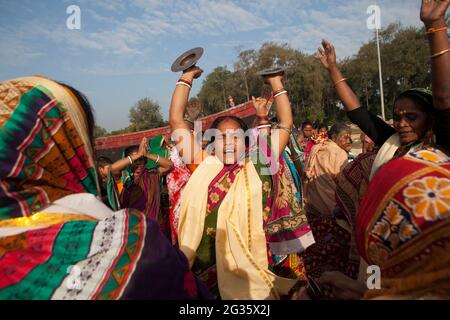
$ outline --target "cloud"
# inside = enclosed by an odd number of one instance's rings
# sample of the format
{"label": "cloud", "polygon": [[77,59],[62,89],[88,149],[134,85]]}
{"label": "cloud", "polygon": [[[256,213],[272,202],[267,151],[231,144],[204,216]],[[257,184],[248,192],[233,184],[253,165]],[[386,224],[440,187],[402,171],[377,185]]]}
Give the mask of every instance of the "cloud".
{"label": "cloud", "polygon": [[22,41],[21,41],[20,37],[16,37],[14,31],[0,26],[0,34],[2,34],[1,40],[2,44],[0,52],[0,65],[12,67],[18,67],[28,63],[38,58],[44,57],[45,54],[37,51],[28,46]]}
{"label": "cloud", "polygon": [[102,65],[102,66],[95,65],[91,67],[87,67],[80,69],[80,72],[87,75],[104,76],[125,76],[148,75],[155,75],[170,72],[170,67],[165,68],[157,67],[153,68],[149,67],[135,66],[130,67]]}
{"label": "cloud", "polygon": [[[280,26],[276,29],[266,32],[267,39],[271,41],[285,42],[296,48],[308,53],[312,53],[316,51],[322,39],[325,38],[333,42],[340,57],[342,58],[356,54],[360,46],[369,40],[373,37],[373,31],[368,30],[366,24],[368,16],[366,12],[367,8],[373,1],[366,0],[364,1],[333,1],[331,5],[325,6],[321,6],[320,1],[306,5],[303,1],[296,4],[292,3],[291,14],[297,16],[297,23],[290,23]],[[420,25],[419,14],[419,9],[417,4],[412,5],[417,9],[411,8],[411,1],[378,1],[381,11],[382,26],[384,27],[393,22],[400,21],[404,26],[408,26],[412,25],[416,26]]]}

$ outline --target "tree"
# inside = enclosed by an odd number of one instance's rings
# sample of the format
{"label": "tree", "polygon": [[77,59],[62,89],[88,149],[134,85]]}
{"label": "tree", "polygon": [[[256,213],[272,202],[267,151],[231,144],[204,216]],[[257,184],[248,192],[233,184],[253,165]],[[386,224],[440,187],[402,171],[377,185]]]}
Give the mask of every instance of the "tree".
{"label": "tree", "polygon": [[[400,24],[391,24],[380,32],[381,42],[381,53],[383,72],[384,98],[386,105],[386,116],[388,119],[392,117],[392,109],[396,96],[403,91],[410,88],[419,87],[429,87],[431,84],[431,78],[428,47],[425,37],[423,36],[424,30],[415,28],[401,28]],[[375,38],[363,45],[355,57],[348,59],[343,62],[343,72],[349,80],[350,84],[360,99],[363,106],[376,113],[381,115],[381,108],[378,73],[377,55]]]}
{"label": "tree", "polygon": [[202,105],[204,115],[213,114],[225,110],[227,107],[227,97],[234,94],[231,90],[233,80],[233,76],[232,72],[226,69],[226,67],[217,67],[214,71],[207,76],[202,85],[202,87],[198,95]]}
{"label": "tree", "polygon": [[[233,72],[224,67],[217,68],[206,78],[200,91],[199,97],[205,108],[205,114],[210,114],[223,110],[226,96],[232,95],[238,103],[248,101],[251,96],[267,95],[267,88],[256,74],[260,70],[274,66],[275,62],[287,68],[285,85],[288,90],[293,110],[294,123],[299,124],[306,119],[332,122],[336,120],[347,120],[345,112],[338,108],[340,104],[328,75],[313,57],[291,47],[287,44],[281,44],[271,42],[263,44],[258,50],[242,50],[238,53]],[[389,119],[392,115],[392,106],[396,96],[402,91],[414,87],[431,87],[431,81],[428,46],[424,35],[424,29],[412,28],[402,28],[398,22],[388,26],[380,31],[383,72],[383,81],[385,94],[386,114]],[[341,59],[340,63],[342,70],[356,94],[360,99],[362,105],[377,114],[381,114],[381,109],[376,41],[375,37],[363,45],[355,56]]]}
{"label": "tree", "polygon": [[108,135],[108,134],[107,130],[99,126],[95,126],[94,131],[94,137],[97,138],[104,137]]}
{"label": "tree", "polygon": [[129,128],[129,132],[136,132],[161,127],[166,124],[163,119],[160,109],[160,107],[158,103],[148,98],[145,98],[138,101],[135,106],[130,109],[129,114],[130,125]]}

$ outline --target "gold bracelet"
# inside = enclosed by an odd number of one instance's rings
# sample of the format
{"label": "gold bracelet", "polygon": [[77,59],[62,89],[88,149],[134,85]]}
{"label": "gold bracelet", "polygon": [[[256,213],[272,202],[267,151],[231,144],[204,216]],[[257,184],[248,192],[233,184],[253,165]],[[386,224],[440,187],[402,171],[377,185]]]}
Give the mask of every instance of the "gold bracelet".
{"label": "gold bracelet", "polygon": [[447,49],[446,49],[442,51],[432,55],[431,56],[432,60],[434,58],[440,57],[439,56],[443,55],[448,52],[450,52],[450,48],[449,48]]}
{"label": "gold bracelet", "polygon": [[338,84],[347,80],[347,78],[342,78],[342,79],[337,81],[334,85],[335,88]]}
{"label": "gold bracelet", "polygon": [[277,123],[276,128],[286,131],[290,136],[292,133],[292,129],[287,128],[279,124],[278,125]]}
{"label": "gold bracelet", "polygon": [[426,33],[428,35],[438,32],[443,31],[448,29],[448,26],[443,26],[445,27],[435,28],[429,28]]}

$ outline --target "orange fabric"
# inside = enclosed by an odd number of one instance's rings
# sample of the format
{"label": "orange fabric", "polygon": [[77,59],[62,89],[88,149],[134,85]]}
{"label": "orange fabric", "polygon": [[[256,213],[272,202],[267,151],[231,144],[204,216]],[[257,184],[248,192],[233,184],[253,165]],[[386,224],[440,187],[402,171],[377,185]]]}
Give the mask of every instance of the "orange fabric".
{"label": "orange fabric", "polygon": [[195,159],[193,164],[188,164],[187,167],[191,172],[192,173],[196,170],[203,161],[205,159],[209,156],[208,155],[205,151],[201,151],[203,152],[199,153],[198,157]]}
{"label": "orange fabric", "polygon": [[332,141],[328,140],[323,143],[316,145],[312,148],[311,154],[306,165],[306,172],[307,180],[305,186],[305,206],[307,210],[313,210],[322,214],[331,215],[336,205],[335,193],[339,175],[348,162],[348,157],[347,153]]}
{"label": "orange fabric", "polygon": [[381,290],[371,290],[366,294],[366,298],[388,297],[398,297],[411,299],[434,298],[450,298],[450,157],[438,150],[430,148],[410,153],[385,165],[374,177],[359,208],[356,227],[356,240],[361,256],[371,265],[378,265],[381,269]]}

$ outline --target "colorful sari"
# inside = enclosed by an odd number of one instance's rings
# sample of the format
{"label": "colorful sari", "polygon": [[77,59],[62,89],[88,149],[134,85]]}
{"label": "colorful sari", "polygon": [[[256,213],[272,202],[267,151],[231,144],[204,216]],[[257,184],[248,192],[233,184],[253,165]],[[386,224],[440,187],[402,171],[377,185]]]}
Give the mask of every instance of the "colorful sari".
{"label": "colorful sari", "polygon": [[450,298],[450,157],[436,149],[428,148],[422,150],[410,152],[403,157],[389,162],[374,176],[359,209],[356,226],[356,240],[360,254],[370,265],[378,265],[381,269],[381,290],[369,290],[365,298],[385,297],[383,298],[423,299]]}
{"label": "colorful sari", "polygon": [[124,172],[125,179],[124,180],[124,188],[120,196],[122,208],[123,207],[133,208],[142,212],[148,217],[156,221],[161,221],[160,212],[160,201],[161,203],[159,173],[157,169],[153,169],[149,171],[146,170],[136,182],[129,167]]}
{"label": "colorful sari", "polygon": [[108,172],[108,175],[105,181],[101,181],[101,193],[103,202],[108,206],[114,211],[117,211],[121,209],[120,200],[120,195],[119,190],[114,177],[111,172]]}
{"label": "colorful sari", "polygon": [[171,151],[169,156],[171,161],[174,165],[174,169],[167,175],[167,182],[169,194],[170,206],[170,218],[171,238],[174,245],[177,243],[177,234],[179,218],[180,214],[181,196],[182,191],[191,176],[191,173],[184,163],[179,154],[175,146]]}
{"label": "colorful sari", "polygon": [[288,148],[287,149],[287,150],[283,152],[283,154],[282,155],[286,164],[290,171],[286,171],[286,173],[288,180],[295,185],[296,191],[296,196],[300,204],[301,202],[302,204],[302,185],[301,181],[300,176],[296,168],[294,163],[291,158]]}
{"label": "colorful sari", "polygon": [[368,152],[360,155],[352,162],[346,166],[339,178],[336,191],[337,210],[335,212],[335,216],[337,223],[345,228],[351,233],[351,237],[347,267],[343,271],[345,274],[354,279],[357,279],[359,270],[360,258],[356,247],[355,236],[355,229],[357,213],[361,202],[368,188],[371,169],[376,156],[376,152]]}
{"label": "colorful sari", "polygon": [[[216,157],[207,157],[194,173],[185,188],[182,196],[178,235],[180,248],[186,255],[192,266],[192,270],[208,286],[215,296],[224,299],[277,299],[287,294],[299,279],[305,279],[302,261],[297,254],[314,243],[308,222],[295,195],[295,186],[286,179],[286,166],[281,156],[277,172],[270,171],[269,161],[261,161],[258,153],[264,150],[266,159],[270,159],[270,152],[268,148],[262,148],[234,165],[224,166]],[[255,164],[248,159],[255,155]]]}
{"label": "colorful sari", "polygon": [[148,219],[139,211],[126,209],[114,213],[97,198],[99,188],[93,158],[93,152],[85,112],[83,108],[71,90],[43,77],[29,77],[0,83],[0,199],[0,299],[189,299],[209,296],[208,291],[191,273],[185,256],[165,239],[154,222]]}

